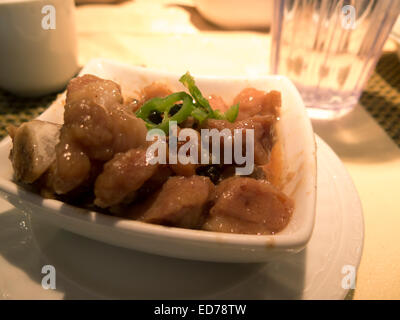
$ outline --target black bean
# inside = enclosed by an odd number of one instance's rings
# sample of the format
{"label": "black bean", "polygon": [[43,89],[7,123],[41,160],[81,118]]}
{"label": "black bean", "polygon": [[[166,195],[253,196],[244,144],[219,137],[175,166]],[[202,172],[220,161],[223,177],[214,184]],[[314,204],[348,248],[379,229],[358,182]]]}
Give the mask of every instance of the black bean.
{"label": "black bean", "polygon": [[182,105],[183,104],[175,104],[169,111],[169,115],[172,116],[174,115],[181,109]]}
{"label": "black bean", "polygon": [[209,177],[211,181],[215,184],[216,184],[219,182],[221,174],[221,170],[220,166],[216,165],[208,165],[206,166],[201,166],[196,169],[196,174],[201,176],[205,176]]}
{"label": "black bean", "polygon": [[161,123],[163,118],[162,117],[161,113],[156,110],[154,110],[149,114],[148,118],[152,123],[157,124]]}

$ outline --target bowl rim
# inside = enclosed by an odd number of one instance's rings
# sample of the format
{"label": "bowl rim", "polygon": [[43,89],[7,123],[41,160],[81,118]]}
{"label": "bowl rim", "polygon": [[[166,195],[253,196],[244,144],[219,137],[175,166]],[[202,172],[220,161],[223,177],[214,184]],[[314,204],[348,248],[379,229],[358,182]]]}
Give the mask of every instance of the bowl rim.
{"label": "bowl rim", "polygon": [[[23,188],[13,181],[0,177],[0,192],[16,197],[20,197],[20,201],[27,201],[37,207],[54,212],[65,217],[89,224],[92,228],[101,227],[114,228],[113,231],[133,233],[148,236],[156,236],[166,239],[177,239],[208,243],[213,243],[217,242],[226,245],[252,247],[269,247],[279,249],[293,249],[304,247],[311,237],[315,222],[316,206],[316,187],[317,183],[316,148],[314,135],[311,123],[298,90],[290,80],[284,76],[278,75],[248,76],[198,76],[193,73],[198,80],[236,80],[240,81],[247,80],[279,80],[285,82],[295,96],[296,100],[302,105],[306,134],[311,141],[305,145],[311,149],[306,151],[313,156],[312,167],[314,174],[310,177],[314,192],[309,197],[313,204],[312,213],[307,214],[309,223],[303,225],[293,233],[283,234],[260,235],[225,233],[203,230],[186,229],[153,224],[113,216],[73,206],[56,199],[46,199],[37,194]],[[157,70],[139,66],[132,66],[106,59],[97,58],[92,60],[80,71],[79,76],[94,68],[117,67],[133,71],[146,72],[163,76],[180,78],[177,73]],[[52,103],[37,119],[42,119],[57,101],[63,98],[65,90]],[[0,143],[0,148],[3,148],[12,141],[8,135]]]}

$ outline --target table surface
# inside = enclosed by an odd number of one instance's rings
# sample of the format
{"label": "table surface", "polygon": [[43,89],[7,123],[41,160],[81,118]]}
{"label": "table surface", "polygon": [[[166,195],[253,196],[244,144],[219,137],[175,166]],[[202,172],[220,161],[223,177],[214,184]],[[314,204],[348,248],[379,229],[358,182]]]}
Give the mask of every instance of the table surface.
{"label": "table surface", "polygon": [[[269,72],[269,35],[261,31],[243,31],[223,30],[208,22],[201,17],[190,0],[134,0],[111,5],[103,4],[91,4],[78,6],[76,11],[79,52],[79,62],[82,66],[94,57],[108,58],[131,64],[142,65],[163,70],[183,73],[189,70],[194,74],[203,75],[261,75]],[[360,101],[365,106],[357,105],[355,110],[342,119],[334,121],[313,121],[315,132],[323,138],[339,156],[353,179],[360,196],[364,210],[365,226],[365,239],[362,260],[358,271],[356,289],[347,297],[355,299],[400,299],[400,233],[398,229],[400,225],[400,150],[394,141],[399,134],[394,131],[399,122],[384,126],[388,117],[378,115],[376,110],[384,103],[391,103],[394,112],[400,113],[398,96],[390,102],[391,92],[399,95],[399,82],[394,86],[376,71]],[[392,53],[395,45],[389,41],[385,46],[386,59],[398,59]],[[384,86],[388,93],[382,99],[375,91],[378,85]],[[27,111],[32,115],[43,111],[44,106]],[[3,112],[11,123],[15,114],[5,112],[3,106]],[[49,96],[39,101],[45,104],[52,100],[55,96]],[[392,140],[382,126],[393,136]],[[381,126],[370,114],[376,116]]]}

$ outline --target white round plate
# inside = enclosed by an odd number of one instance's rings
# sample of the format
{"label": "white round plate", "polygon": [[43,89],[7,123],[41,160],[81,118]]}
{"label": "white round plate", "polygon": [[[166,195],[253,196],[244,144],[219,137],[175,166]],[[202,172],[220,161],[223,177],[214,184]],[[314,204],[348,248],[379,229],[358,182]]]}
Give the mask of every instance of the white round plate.
{"label": "white round plate", "polygon": [[[318,181],[316,225],[311,239],[306,249],[297,254],[288,255],[279,260],[267,263],[247,264],[212,263],[183,260],[152,255],[109,245],[73,234],[23,214],[3,201],[0,204],[0,298],[7,299],[91,299],[96,298],[119,299],[344,299],[348,291],[345,285],[349,270],[356,270],[359,264],[363,245],[363,216],[359,198],[351,179],[340,161],[327,144],[317,137]],[[56,270],[56,290],[44,290],[41,285],[43,275],[41,271],[44,265],[53,265]]]}

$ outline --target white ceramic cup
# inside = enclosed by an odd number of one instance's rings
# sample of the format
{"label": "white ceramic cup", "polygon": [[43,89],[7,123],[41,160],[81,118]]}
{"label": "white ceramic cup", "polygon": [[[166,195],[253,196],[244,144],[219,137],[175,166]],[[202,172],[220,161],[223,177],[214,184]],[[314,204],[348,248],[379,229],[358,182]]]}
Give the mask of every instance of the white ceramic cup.
{"label": "white ceramic cup", "polygon": [[77,44],[75,22],[75,7],[74,0],[0,0],[0,88],[5,89],[13,93],[24,96],[38,96],[61,90],[67,84],[68,80],[74,76],[78,70],[77,55]]}

